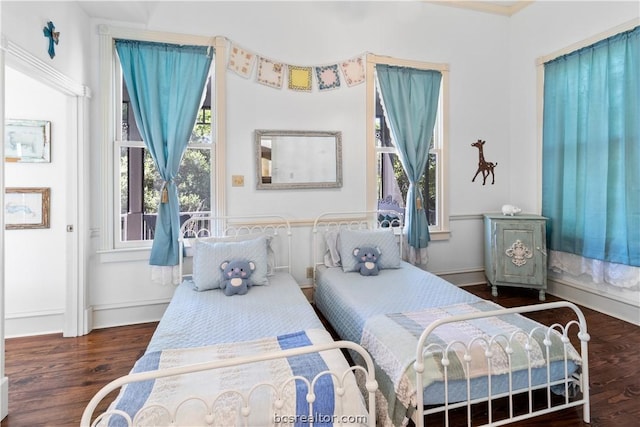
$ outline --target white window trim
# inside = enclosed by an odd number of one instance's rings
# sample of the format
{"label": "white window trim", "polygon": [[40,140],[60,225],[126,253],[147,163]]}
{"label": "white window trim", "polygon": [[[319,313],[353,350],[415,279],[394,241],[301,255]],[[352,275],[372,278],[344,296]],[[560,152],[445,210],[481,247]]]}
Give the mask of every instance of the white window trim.
{"label": "white window trim", "polygon": [[122,135],[116,135],[115,122],[115,114],[120,114],[117,101],[119,88],[115,84],[118,71],[114,68],[114,39],[126,39],[167,43],[211,46],[215,48],[214,79],[212,90],[212,108],[214,112],[211,119],[215,134],[211,155],[212,161],[211,188],[214,193],[211,206],[213,212],[223,215],[226,211],[224,192],[226,186],[224,157],[226,144],[226,107],[226,76],[224,58],[226,58],[226,39],[222,37],[207,37],[172,33],[158,32],[102,25],[98,28],[99,38],[100,89],[102,94],[100,115],[101,181],[100,185],[102,197],[101,203],[103,214],[101,222],[101,241],[98,253],[124,253],[123,249],[150,249],[151,241],[120,242],[116,237],[120,227],[116,227],[116,191],[119,181],[116,171],[119,166],[115,158],[114,141]]}
{"label": "white window trim", "polygon": [[377,153],[375,135],[375,93],[376,89],[375,80],[375,64],[382,64],[409,67],[419,69],[436,70],[442,73],[440,102],[438,107],[442,114],[438,115],[441,120],[435,124],[435,133],[441,133],[442,147],[434,147],[434,150],[440,158],[439,167],[437,173],[437,202],[436,209],[440,220],[437,226],[430,226],[430,235],[432,240],[446,240],[450,237],[449,218],[448,183],[445,179],[448,175],[449,116],[448,112],[449,102],[449,64],[431,63],[367,54],[366,77],[366,140],[367,144],[366,159],[366,196],[367,210],[377,210],[377,197],[376,184],[377,180],[376,163]]}

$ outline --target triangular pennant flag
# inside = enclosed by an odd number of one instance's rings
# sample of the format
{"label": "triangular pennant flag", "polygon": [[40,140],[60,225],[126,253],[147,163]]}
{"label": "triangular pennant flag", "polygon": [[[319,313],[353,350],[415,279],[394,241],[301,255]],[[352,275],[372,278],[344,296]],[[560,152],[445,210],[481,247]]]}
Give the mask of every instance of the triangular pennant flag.
{"label": "triangular pennant flag", "polygon": [[365,81],[365,75],[364,62],[362,57],[358,57],[345,61],[340,64],[343,75],[348,86],[353,86],[361,83]]}
{"label": "triangular pennant flag", "polygon": [[259,57],[258,65],[257,80],[260,83],[272,87],[280,89],[282,87],[284,71],[284,64],[275,62],[263,57]]}
{"label": "triangular pennant flag", "polygon": [[249,78],[252,72],[256,60],[256,56],[255,54],[233,44],[230,50],[230,55],[228,63],[228,68],[244,78]]}
{"label": "triangular pennant flag", "polygon": [[340,87],[340,81],[338,69],[338,64],[333,65],[319,66],[315,67],[316,76],[318,87],[320,91],[335,89]]}

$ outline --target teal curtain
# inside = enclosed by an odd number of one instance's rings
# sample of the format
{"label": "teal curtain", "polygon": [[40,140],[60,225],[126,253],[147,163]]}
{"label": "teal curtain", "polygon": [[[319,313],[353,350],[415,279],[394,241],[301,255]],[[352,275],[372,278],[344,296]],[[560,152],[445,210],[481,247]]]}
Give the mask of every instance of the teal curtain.
{"label": "teal curtain", "polygon": [[425,171],[436,118],[442,76],[439,71],[408,68],[377,64],[376,70],[380,93],[386,116],[393,140],[398,150],[398,154],[410,184],[407,195],[406,208],[406,224],[408,244],[415,248],[426,248],[430,239],[427,218],[425,210],[426,205],[422,197],[422,192],[417,187],[417,183]]}
{"label": "teal curtain", "polygon": [[550,219],[548,242],[551,249],[609,262],[640,266],[640,26],[633,30],[619,34],[545,64],[544,77],[543,166],[542,213]]}
{"label": "teal curtain", "polygon": [[146,146],[154,161],[157,169],[164,182],[150,258],[150,265],[169,266],[178,264],[178,240],[180,228],[178,194],[174,179],[178,172],[182,156],[186,148],[195,123],[212,60],[208,46],[187,46],[126,40],[116,40],[115,44],[130,97],[130,102],[136,122]]}

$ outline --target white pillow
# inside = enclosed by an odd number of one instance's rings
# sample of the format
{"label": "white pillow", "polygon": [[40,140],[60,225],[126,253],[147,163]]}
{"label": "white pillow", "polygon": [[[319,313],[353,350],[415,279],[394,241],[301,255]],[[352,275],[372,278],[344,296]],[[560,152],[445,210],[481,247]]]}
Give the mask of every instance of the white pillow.
{"label": "white pillow", "polygon": [[192,278],[195,290],[202,291],[219,288],[224,279],[223,272],[220,267],[223,262],[238,259],[242,259],[255,262],[256,268],[249,279],[255,285],[268,285],[267,270],[268,259],[267,252],[267,239],[264,235],[254,239],[237,242],[209,242],[200,240],[196,241],[194,248],[193,269]]}
{"label": "white pillow", "polygon": [[325,252],[324,262],[327,267],[337,267],[341,266],[341,261],[338,242],[339,238],[339,230],[329,230],[324,233],[324,237],[327,249],[326,254]]}
{"label": "white pillow", "polygon": [[356,265],[358,261],[353,255],[354,249],[364,247],[377,247],[381,254],[378,260],[378,269],[389,269],[400,268],[401,260],[398,242],[392,228],[382,228],[374,230],[352,230],[344,229],[340,231],[338,245],[340,249],[340,256],[342,267],[344,272],[356,271]]}

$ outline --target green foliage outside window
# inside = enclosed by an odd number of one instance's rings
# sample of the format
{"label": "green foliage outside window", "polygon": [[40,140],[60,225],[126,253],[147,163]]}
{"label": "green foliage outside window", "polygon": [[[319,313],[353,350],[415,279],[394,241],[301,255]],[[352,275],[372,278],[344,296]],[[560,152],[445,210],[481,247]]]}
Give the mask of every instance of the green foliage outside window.
{"label": "green foliage outside window", "polygon": [[[429,211],[434,211],[436,207],[436,156],[430,153],[426,167],[426,173],[422,175],[417,184],[422,191],[423,199],[426,204],[425,208]],[[397,155],[391,155],[394,173],[399,188],[401,192],[403,201],[406,203],[409,185],[409,181],[402,165]],[[429,224],[433,225],[435,218],[432,218],[432,215],[428,215]]]}
{"label": "green foliage outside window", "polygon": [[[183,156],[179,172],[175,180],[178,187],[178,196],[180,205],[179,212],[188,212],[207,211],[211,209],[210,196],[211,149],[187,148]],[[144,149],[143,191],[144,199],[143,212],[149,214],[157,213],[162,184],[162,180],[156,169],[148,150]],[[189,143],[211,143],[211,113],[210,109],[202,109],[195,126]],[[126,214],[128,210],[128,164],[129,158],[125,148],[120,158],[121,213]]]}
{"label": "green foliage outside window", "polygon": [[[209,197],[210,179],[210,150],[187,149],[184,154],[178,175],[175,180],[178,187],[178,196],[180,204],[180,212],[194,212],[210,209]],[[144,213],[157,213],[157,209],[160,199],[160,190],[162,186],[162,180],[157,172],[151,157],[145,149],[144,174]]]}

